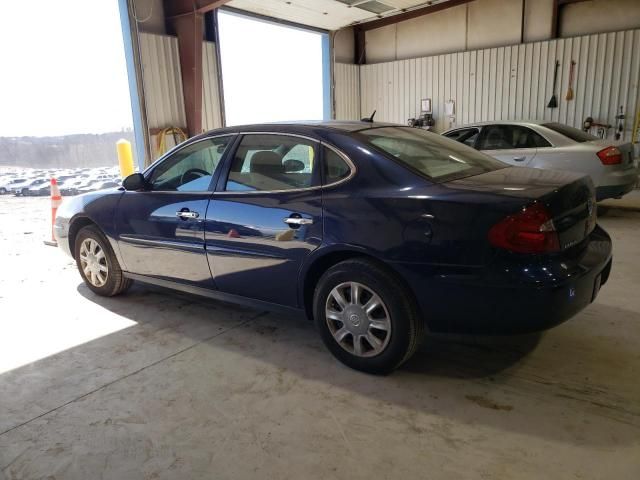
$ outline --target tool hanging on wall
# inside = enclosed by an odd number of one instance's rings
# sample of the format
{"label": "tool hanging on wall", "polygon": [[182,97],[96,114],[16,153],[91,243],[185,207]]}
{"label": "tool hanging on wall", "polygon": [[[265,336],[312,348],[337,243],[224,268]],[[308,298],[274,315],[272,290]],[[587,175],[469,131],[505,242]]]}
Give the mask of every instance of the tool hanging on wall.
{"label": "tool hanging on wall", "polygon": [[570,64],[569,73],[569,84],[565,99],[569,101],[573,100],[574,96],[574,92],[572,87],[574,78],[574,71],[576,63],[576,62],[572,60]]}
{"label": "tool hanging on wall", "polygon": [[556,95],[557,79],[558,70],[560,63],[557,59],[556,61],[554,75],[553,87],[552,96],[547,106],[549,108],[557,108],[558,104]]}
{"label": "tool hanging on wall", "polygon": [[623,109],[623,107],[621,104],[620,109],[620,113],[615,117],[617,121],[616,130],[614,137],[616,140],[620,140],[621,137],[624,130],[624,121],[625,117]]}
{"label": "tool hanging on wall", "polygon": [[636,114],[636,116],[632,133],[632,137],[631,141],[634,143],[640,143],[640,138],[637,136],[640,132],[640,108],[639,108]]}

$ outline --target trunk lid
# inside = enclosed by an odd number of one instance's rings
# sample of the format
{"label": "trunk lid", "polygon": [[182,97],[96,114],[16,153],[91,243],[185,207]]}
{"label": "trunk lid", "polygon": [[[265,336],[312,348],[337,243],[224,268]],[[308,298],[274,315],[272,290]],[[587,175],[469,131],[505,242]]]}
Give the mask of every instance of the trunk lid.
{"label": "trunk lid", "polygon": [[613,167],[626,168],[634,166],[634,149],[633,144],[628,142],[614,141],[602,139],[584,142],[584,145],[592,145],[595,153],[611,146],[618,148],[622,154],[622,163],[618,165],[612,165]]}
{"label": "trunk lid", "polygon": [[[508,197],[512,201],[506,202],[514,211],[509,213],[515,213],[518,209],[537,201],[543,205],[551,216],[558,235],[561,250],[565,250],[578,244],[588,236],[596,225],[596,211],[595,190],[590,177],[569,172],[526,168],[522,167],[511,167],[453,181],[447,183],[447,187],[487,193],[493,195]],[[514,199],[521,200],[514,203]]]}

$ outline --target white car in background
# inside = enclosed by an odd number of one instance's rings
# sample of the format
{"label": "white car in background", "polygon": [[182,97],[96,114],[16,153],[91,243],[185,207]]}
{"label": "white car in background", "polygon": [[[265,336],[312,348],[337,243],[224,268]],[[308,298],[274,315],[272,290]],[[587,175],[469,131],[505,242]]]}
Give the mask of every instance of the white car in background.
{"label": "white car in background", "polygon": [[527,122],[502,121],[471,124],[446,131],[443,135],[479,150],[510,165],[577,172],[590,175],[596,188],[597,201],[609,198],[619,198],[634,188],[638,180],[638,167],[632,144],[612,141],[598,138],[573,127],[553,122]]}

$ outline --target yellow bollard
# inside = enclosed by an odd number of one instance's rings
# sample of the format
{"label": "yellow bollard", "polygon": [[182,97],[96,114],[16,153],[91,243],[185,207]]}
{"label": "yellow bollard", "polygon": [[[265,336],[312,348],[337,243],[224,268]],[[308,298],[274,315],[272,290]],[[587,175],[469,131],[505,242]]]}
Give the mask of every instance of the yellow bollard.
{"label": "yellow bollard", "polygon": [[123,179],[134,173],[134,166],[131,143],[124,139],[120,139],[116,145],[120,171],[122,180]]}

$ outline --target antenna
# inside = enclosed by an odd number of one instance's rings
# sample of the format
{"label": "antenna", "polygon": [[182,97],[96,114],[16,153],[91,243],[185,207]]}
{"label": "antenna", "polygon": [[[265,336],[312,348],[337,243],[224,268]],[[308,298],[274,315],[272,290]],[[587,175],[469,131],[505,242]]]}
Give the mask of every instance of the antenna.
{"label": "antenna", "polygon": [[370,117],[367,118],[367,117],[361,119],[362,123],[363,122],[373,123],[373,120],[376,113],[376,110],[374,110]]}

